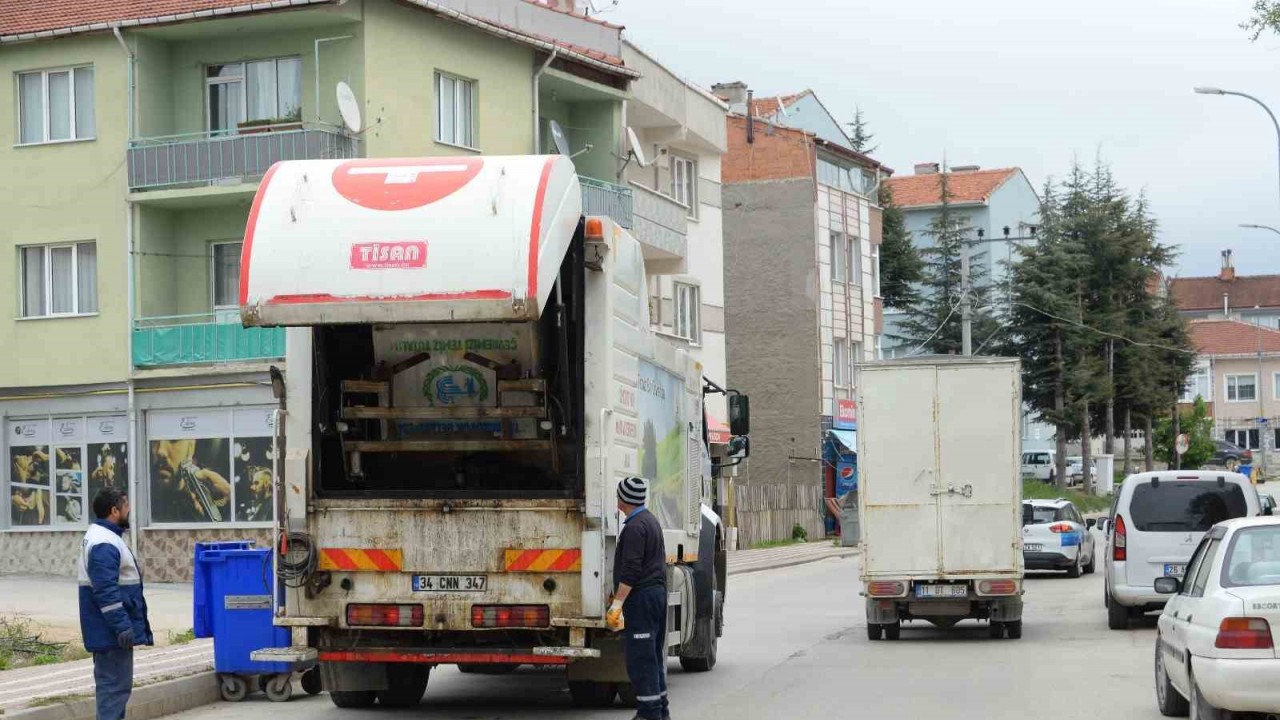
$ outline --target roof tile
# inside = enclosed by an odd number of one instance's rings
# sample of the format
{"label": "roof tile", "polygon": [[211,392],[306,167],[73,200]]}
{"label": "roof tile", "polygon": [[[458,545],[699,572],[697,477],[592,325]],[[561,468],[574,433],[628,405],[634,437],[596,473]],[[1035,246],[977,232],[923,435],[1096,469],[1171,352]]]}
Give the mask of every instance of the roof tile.
{"label": "roof tile", "polygon": [[[986,202],[993,192],[1017,171],[1017,167],[996,169],[947,173],[950,202],[957,203]],[[893,195],[893,204],[898,207],[932,206],[941,204],[941,174],[897,176],[885,181]]]}
{"label": "roof tile", "polygon": [[1169,283],[1170,293],[1177,307],[1182,311],[1219,310],[1223,307],[1223,297],[1225,293],[1230,308],[1280,307],[1280,275],[1258,275],[1254,276],[1239,276],[1230,281],[1225,281],[1216,276],[1206,277],[1174,278]]}
{"label": "roof tile", "polygon": [[60,0],[53,2],[46,0],[0,0],[0,36],[31,33],[120,21],[164,16],[258,4],[258,0]]}
{"label": "roof tile", "polygon": [[1255,325],[1232,320],[1195,320],[1190,323],[1191,341],[1200,353],[1207,355],[1240,355],[1257,354],[1261,342],[1263,351],[1269,353],[1280,352],[1280,331],[1263,328]]}

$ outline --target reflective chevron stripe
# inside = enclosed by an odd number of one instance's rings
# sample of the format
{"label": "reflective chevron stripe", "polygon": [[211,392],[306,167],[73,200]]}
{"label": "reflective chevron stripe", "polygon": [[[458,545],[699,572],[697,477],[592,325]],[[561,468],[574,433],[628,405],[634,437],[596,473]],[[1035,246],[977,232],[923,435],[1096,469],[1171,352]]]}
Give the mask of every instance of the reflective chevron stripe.
{"label": "reflective chevron stripe", "polygon": [[504,569],[509,572],[577,572],[581,570],[582,553],[580,549],[506,549],[505,555]]}
{"label": "reflective chevron stripe", "polygon": [[403,552],[397,549],[361,549],[339,548],[321,548],[318,566],[319,570],[338,571],[372,571],[397,572],[403,570]]}

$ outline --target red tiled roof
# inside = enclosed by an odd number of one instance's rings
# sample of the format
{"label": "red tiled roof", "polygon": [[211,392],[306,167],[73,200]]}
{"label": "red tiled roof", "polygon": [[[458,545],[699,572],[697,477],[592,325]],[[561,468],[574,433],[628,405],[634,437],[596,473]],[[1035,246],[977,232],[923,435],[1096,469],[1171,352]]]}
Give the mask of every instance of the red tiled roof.
{"label": "red tiled roof", "polygon": [[[1017,167],[997,169],[946,173],[951,203],[986,202],[992,193],[1017,171]],[[885,181],[892,192],[894,205],[900,207],[929,206],[941,204],[941,174],[899,176]]]}
{"label": "red tiled roof", "polygon": [[205,11],[222,10],[238,7],[260,9],[269,9],[272,3],[257,0],[0,0],[0,36],[43,32],[74,27],[166,16]]}
{"label": "red tiled roof", "polygon": [[789,107],[804,97],[812,94],[812,90],[805,90],[799,93],[763,98],[752,99],[751,108],[753,116],[761,118],[772,118],[779,114],[782,107]]}
{"label": "red tiled roof", "polygon": [[539,0],[524,0],[525,2],[557,12],[595,23],[612,29],[623,30],[624,26],[613,24],[597,18],[570,10],[558,7]]}
{"label": "red tiled roof", "polygon": [[1256,307],[1280,307],[1280,275],[1258,275],[1254,276],[1239,276],[1231,281],[1225,281],[1216,276],[1208,277],[1174,278],[1169,283],[1170,294],[1177,307],[1184,311],[1207,310],[1220,310],[1223,306],[1223,294],[1227,295],[1229,308],[1244,309]]}
{"label": "red tiled roof", "polygon": [[1240,355],[1257,354],[1260,340],[1265,353],[1280,352],[1280,332],[1255,325],[1232,320],[1195,320],[1190,323],[1191,341],[1200,353],[1207,355]]}

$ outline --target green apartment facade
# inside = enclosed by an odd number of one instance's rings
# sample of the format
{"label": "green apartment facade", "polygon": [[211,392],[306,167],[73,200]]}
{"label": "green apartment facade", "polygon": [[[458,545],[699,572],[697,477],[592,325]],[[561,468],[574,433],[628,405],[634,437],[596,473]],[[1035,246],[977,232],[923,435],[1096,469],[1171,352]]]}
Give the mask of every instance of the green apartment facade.
{"label": "green apartment facade", "polygon": [[[582,175],[607,179],[587,186],[587,202],[630,213],[629,192],[614,185],[630,71],[608,53],[584,53],[536,34],[459,13],[437,3],[352,0],[345,3],[314,2],[291,10],[159,19],[119,18],[118,26],[35,38],[0,30],[0,73],[13,89],[0,103],[0,161],[0,270],[13,280],[0,302],[0,343],[12,349],[0,372],[4,466],[0,521],[0,572],[71,572],[93,492],[105,484],[127,488],[134,501],[133,543],[152,580],[187,579],[195,541],[270,537],[274,405],[266,371],[284,357],[283,329],[240,327],[236,310],[241,236],[259,180],[273,161],[292,159],[551,153],[548,120],[557,119],[575,150],[593,147],[575,159]],[[361,133],[344,128],[334,90],[340,81],[350,86],[362,111]],[[588,32],[617,32],[593,22]]]}

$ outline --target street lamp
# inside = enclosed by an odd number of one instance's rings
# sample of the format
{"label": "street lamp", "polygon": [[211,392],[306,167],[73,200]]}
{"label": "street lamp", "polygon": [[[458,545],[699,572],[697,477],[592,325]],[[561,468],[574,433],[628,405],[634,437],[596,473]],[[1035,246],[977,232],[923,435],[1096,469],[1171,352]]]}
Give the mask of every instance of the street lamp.
{"label": "street lamp", "polygon": [[1268,225],[1250,224],[1240,224],[1239,227],[1249,229],[1253,229],[1268,230],[1280,236],[1280,229]]}
{"label": "street lamp", "polygon": [[[1193,89],[1197,94],[1210,95],[1231,95],[1245,98],[1255,103],[1264,109],[1270,118],[1276,130],[1278,141],[1280,143],[1280,124],[1275,115],[1268,106],[1256,97],[1240,92],[1226,90],[1214,87],[1198,86]],[[1278,146],[1278,165],[1280,167],[1280,146]]]}

